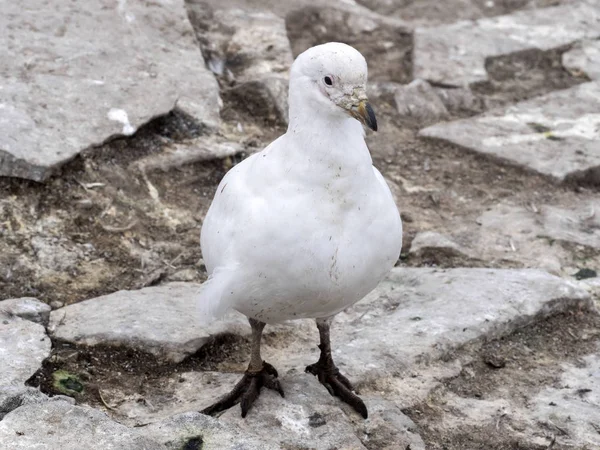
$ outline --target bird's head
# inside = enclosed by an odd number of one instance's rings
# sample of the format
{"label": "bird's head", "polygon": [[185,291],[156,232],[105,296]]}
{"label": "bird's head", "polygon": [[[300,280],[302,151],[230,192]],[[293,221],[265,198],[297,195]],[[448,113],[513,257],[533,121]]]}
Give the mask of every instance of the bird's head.
{"label": "bird's head", "polygon": [[368,101],[366,93],[367,73],[367,64],[365,58],[354,48],[346,44],[333,42],[310,48],[298,56],[292,66],[290,78],[290,103],[300,100],[304,107],[310,108],[314,114],[326,114],[339,117],[350,116],[377,132],[377,121],[373,110]]}

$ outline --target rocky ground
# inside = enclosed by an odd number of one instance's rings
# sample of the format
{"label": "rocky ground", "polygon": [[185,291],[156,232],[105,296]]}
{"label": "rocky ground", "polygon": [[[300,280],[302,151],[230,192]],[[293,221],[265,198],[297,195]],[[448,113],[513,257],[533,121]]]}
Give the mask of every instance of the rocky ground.
{"label": "rocky ground", "polygon": [[[50,15],[40,0],[28,0],[25,5],[2,3],[0,44],[9,54],[0,60],[0,327],[0,449],[81,449],[83,444],[106,449],[568,449],[600,449],[600,277],[600,2],[592,0],[451,0],[445,1],[339,0],[327,3],[228,0],[153,2],[55,2]],[[233,165],[284,132],[287,119],[287,72],[295,56],[309,46],[333,40],[351,43],[366,56],[370,71],[370,96],[381,130],[366,137],[375,163],[389,182],[403,216],[405,232],[403,256],[387,279],[364,300],[338,316],[333,329],[334,358],[359,389],[371,413],[366,421],[329,394],[303,367],[317,360],[317,332],[310,320],[266,328],[263,356],[278,368],[287,398],[266,391],[244,421],[236,407],[215,419],[197,413],[232,386],[246,367],[250,332],[244,318],[234,313],[207,328],[198,327],[194,297],[206,276],[199,245],[199,228],[220,178]]]}

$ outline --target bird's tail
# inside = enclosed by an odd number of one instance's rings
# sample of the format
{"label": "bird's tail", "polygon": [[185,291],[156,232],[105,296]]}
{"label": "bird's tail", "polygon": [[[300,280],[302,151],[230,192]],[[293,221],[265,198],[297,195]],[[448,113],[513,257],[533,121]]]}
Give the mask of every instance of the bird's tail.
{"label": "bird's tail", "polygon": [[234,268],[220,267],[215,269],[206,282],[202,285],[197,302],[197,308],[199,317],[201,324],[206,325],[213,321],[222,317],[233,304],[233,299],[229,292],[234,276]]}

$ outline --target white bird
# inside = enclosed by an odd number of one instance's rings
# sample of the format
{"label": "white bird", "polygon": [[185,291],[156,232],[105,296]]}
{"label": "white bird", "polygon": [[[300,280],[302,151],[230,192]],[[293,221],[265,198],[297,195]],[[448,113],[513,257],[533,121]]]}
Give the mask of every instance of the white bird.
{"label": "white bird", "polygon": [[398,260],[402,241],[401,219],[389,188],[379,171],[373,167],[362,124],[377,131],[376,118],[366,96],[367,66],[365,59],[357,50],[343,43],[326,43],[309,49],[297,57],[291,68],[289,91],[289,124],[287,132],[264,149],[232,168],[221,181],[203,224],[201,235],[202,252],[209,276],[201,292],[199,303],[204,315],[218,317],[231,307],[248,317],[253,331],[251,359],[246,373],[230,394],[202,412],[212,415],[229,408],[240,401],[243,418],[264,386],[284,395],[275,369],[260,357],[260,340],[265,325],[294,319],[314,318],[320,333],[320,360],[306,368],[334,395],[351,405],[366,419],[368,410],[346,377],[340,374],[332,359],[329,332],[332,317],[361,299],[377,286]]}

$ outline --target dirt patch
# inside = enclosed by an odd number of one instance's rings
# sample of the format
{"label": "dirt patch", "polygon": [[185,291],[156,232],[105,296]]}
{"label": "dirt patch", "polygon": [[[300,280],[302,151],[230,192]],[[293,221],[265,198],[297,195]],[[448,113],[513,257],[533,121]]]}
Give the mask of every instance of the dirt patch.
{"label": "dirt patch", "polygon": [[412,32],[401,27],[375,22],[358,14],[331,8],[309,7],[291,12],[286,16],[286,27],[294,56],[315,45],[333,41],[344,42],[358,49],[365,57],[369,64],[369,81],[395,81],[401,83],[408,83],[412,78],[412,51],[413,43]]}
{"label": "dirt patch", "polygon": [[[582,357],[596,352],[600,343],[600,315],[586,311],[574,311],[546,318],[503,338],[490,341],[478,347],[471,344],[452,356],[467,362],[457,377],[443,381],[441,386],[431,393],[427,401],[403,411],[416,422],[428,449],[525,449],[529,450],[566,448],[555,443],[550,447],[552,439],[542,446],[528,443],[510,426],[504,426],[502,422],[510,420],[502,415],[485,418],[486,424],[481,426],[444,426],[444,424],[459,423],[466,413],[449,405],[448,396],[454,394],[462,398],[489,401],[509,401],[512,408],[527,408],[528,402],[541,390],[558,382],[562,373],[564,362],[578,366]],[[540,434],[544,435],[548,431],[540,424]]]}
{"label": "dirt patch", "polygon": [[[26,383],[35,387],[40,387],[41,391],[51,396],[58,395],[69,395],[75,398],[77,402],[99,408],[110,408],[103,393],[116,389],[124,397],[138,397],[143,399],[146,394],[164,391],[166,380],[173,377],[177,377],[177,373],[226,370],[246,364],[250,349],[250,339],[230,334],[216,335],[196,353],[178,364],[164,362],[152,355],[135,349],[100,345],[92,347],[74,345],[59,341],[54,341],[51,356],[45,360],[41,369]],[[81,385],[81,389],[73,390],[65,389],[70,381],[58,385],[57,377],[63,377]]]}
{"label": "dirt patch", "polygon": [[577,75],[566,70],[562,64],[562,55],[573,47],[568,45],[559,48],[547,51],[536,49],[531,49],[497,57],[488,58],[485,63],[485,67],[488,74],[488,81],[476,84],[472,87],[475,92],[485,97],[488,107],[502,106],[552,92],[552,91],[565,89],[590,80],[583,74]]}
{"label": "dirt patch", "polygon": [[381,14],[394,16],[410,22],[433,24],[451,23],[460,20],[474,20],[486,17],[508,14],[518,11],[558,5],[569,1],[551,0],[497,0],[493,1],[483,0],[476,0],[467,2],[460,0],[453,0],[442,2],[435,0],[403,0],[399,1],[379,0],[357,0],[358,3]]}

